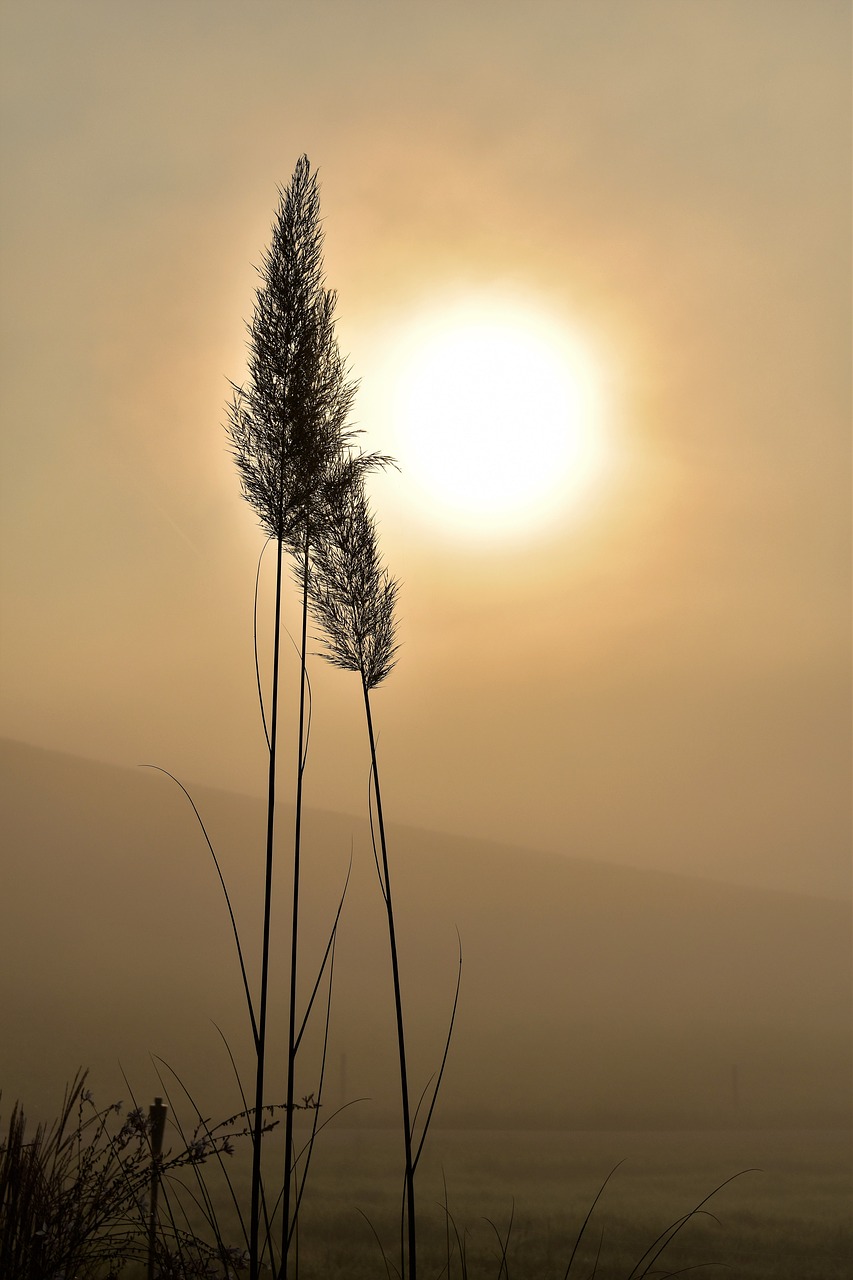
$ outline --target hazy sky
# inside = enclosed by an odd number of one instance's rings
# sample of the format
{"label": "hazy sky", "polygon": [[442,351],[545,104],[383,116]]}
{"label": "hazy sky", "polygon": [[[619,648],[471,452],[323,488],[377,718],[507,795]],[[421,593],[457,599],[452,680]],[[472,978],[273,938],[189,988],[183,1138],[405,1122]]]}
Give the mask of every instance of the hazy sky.
{"label": "hazy sky", "polygon": [[[401,820],[625,862],[838,893],[850,882],[850,7],[846,0],[480,0],[149,3],[17,0],[2,7],[2,232],[2,733],[117,763],[156,762],[184,777],[260,792],[265,770],[251,652],[251,602],[261,535],[240,493],[223,432],[229,380],[245,377],[245,322],[278,193],[302,151],[320,168],[328,282],[339,291],[339,336],[362,383],[356,415],[369,444],[395,451],[394,352],[462,304],[522,306],[581,340],[597,368],[606,459],[583,505],[570,501],[542,528],[471,538],[415,500],[412,475],[389,476],[373,489],[387,560],[401,580],[401,663],[376,699],[388,810]],[[362,812],[368,773],[357,680],[317,663],[308,802]],[[295,695],[297,664],[288,658],[286,690]]]}

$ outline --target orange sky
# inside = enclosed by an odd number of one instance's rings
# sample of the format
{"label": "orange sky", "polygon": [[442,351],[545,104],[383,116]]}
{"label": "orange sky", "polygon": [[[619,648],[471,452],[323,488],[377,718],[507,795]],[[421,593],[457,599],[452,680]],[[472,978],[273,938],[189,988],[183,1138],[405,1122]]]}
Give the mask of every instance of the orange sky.
{"label": "orange sky", "polygon": [[[228,457],[223,427],[228,378],[244,377],[244,327],[277,193],[303,150],[321,171],[328,282],[339,291],[339,337],[363,383],[355,414],[374,445],[393,449],[387,356],[397,335],[428,311],[470,296],[519,294],[567,323],[596,349],[606,388],[613,463],[582,516],[570,509],[538,536],[471,544],[411,507],[404,478],[387,477],[374,490],[388,562],[401,579],[401,664],[377,698],[388,805],[396,819],[619,861],[834,893],[850,888],[850,10],[847,2],[801,0],[404,3],[59,3],[30,2],[3,11],[2,733],[121,764],[153,760],[183,777],[260,792],[265,771],[251,655],[251,600],[260,538]],[[354,679],[316,664],[309,803],[361,812],[367,789],[366,751]]]}

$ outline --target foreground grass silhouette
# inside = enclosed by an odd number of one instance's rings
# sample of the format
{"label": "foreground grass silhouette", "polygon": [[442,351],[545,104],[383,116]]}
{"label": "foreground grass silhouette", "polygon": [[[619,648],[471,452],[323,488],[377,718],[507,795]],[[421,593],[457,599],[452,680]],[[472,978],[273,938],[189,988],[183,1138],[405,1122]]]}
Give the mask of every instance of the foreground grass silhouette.
{"label": "foreground grass silhouette", "polygon": [[[436,1130],[423,1169],[420,1268],[429,1279],[496,1280],[503,1274],[530,1280],[561,1280],[601,1177],[601,1162],[620,1149],[627,1157],[596,1206],[568,1269],[569,1280],[595,1275],[600,1280],[624,1280],[644,1274],[640,1261],[671,1221],[665,1211],[689,1214],[721,1168],[736,1166],[746,1150],[759,1152],[766,1172],[737,1180],[691,1217],[648,1274],[668,1275],[701,1265],[705,1274],[756,1280],[847,1279],[851,1244],[849,1147],[844,1132],[784,1133],[773,1131],[653,1134],[462,1132]],[[0,1272],[6,1280],[105,1280],[108,1275],[133,1280],[146,1275],[147,1201],[150,1165],[144,1109],[99,1108],[85,1091],[85,1076],[76,1076],[56,1121],[29,1131],[16,1104],[0,1130]],[[250,1136],[244,1118],[234,1117],[228,1133],[196,1122],[185,1132],[172,1105],[163,1162],[165,1200],[157,1235],[157,1274],[163,1277],[232,1277],[245,1274],[248,1257],[239,1217],[239,1200],[250,1179]],[[383,1130],[329,1130],[325,1136],[305,1211],[306,1243],[298,1258],[302,1280],[380,1280],[395,1271],[386,1269],[365,1214],[380,1234],[391,1228],[399,1209],[394,1135]]]}
{"label": "foreground grass silhouette", "polygon": [[[214,1127],[201,1123],[161,1155],[152,1143],[153,1113],[134,1105],[122,1119],[120,1102],[99,1109],[86,1085],[86,1072],[79,1071],[68,1086],[58,1117],[50,1124],[39,1124],[29,1136],[21,1103],[15,1104],[0,1144],[0,1274],[7,1280],[89,1280],[117,1276],[144,1262],[149,1276],[229,1276],[242,1265],[241,1250],[227,1246],[217,1231],[215,1216],[206,1239],[190,1228],[184,1198],[198,1199],[176,1178],[180,1170],[194,1169],[196,1185],[204,1190],[201,1166],[231,1154],[237,1141],[249,1135],[243,1114]],[[158,1189],[162,1189],[164,1212],[158,1215],[154,1209]]]}

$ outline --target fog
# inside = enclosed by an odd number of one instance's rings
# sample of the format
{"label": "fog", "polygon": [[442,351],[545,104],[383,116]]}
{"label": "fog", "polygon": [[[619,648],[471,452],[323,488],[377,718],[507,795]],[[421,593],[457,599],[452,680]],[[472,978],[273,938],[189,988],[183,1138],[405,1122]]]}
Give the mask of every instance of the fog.
{"label": "fog", "polygon": [[[851,933],[847,904],[817,897],[756,890],[459,838],[391,824],[390,845],[413,1078],[417,1093],[438,1068],[449,1022],[461,944],[463,957],[460,1001],[436,1123],[467,1128],[742,1128],[835,1125],[849,1122]],[[117,1063],[142,1095],[159,1087],[148,1054],[160,1055],[213,1112],[235,1110],[235,1086],[218,1026],[247,1070],[251,1040],[228,918],[213,864],[192,811],[172,781],[150,770],[121,770],[4,741],[3,827],[9,839],[3,908],[2,1003],[13,1034],[4,1038],[0,1062],[5,1092],[48,1107],[76,1065],[91,1066],[97,1091],[127,1095]],[[310,809],[305,830],[303,1002],[313,982],[352,859],[336,954],[325,1105],[351,1104],[345,1122],[368,1127],[394,1123],[398,1106],[387,930],[364,819]],[[253,980],[257,969],[265,812],[260,801],[191,787],[229,884]],[[279,1050],[285,1021],[286,949],[280,934],[275,940],[272,1026]],[[287,919],[290,810],[282,809],[276,912]],[[303,1054],[299,1093],[313,1091],[317,1082],[316,1046]]]}
{"label": "fog", "polygon": [[[485,1186],[515,1195],[507,1132],[537,1188],[536,1244],[566,1261],[568,1188],[574,1213],[626,1151],[653,1162],[634,1184],[634,1208],[700,1174],[718,1180],[767,1157],[766,1191],[741,1201],[742,1254],[768,1263],[756,1276],[827,1275],[848,1205],[851,1054],[851,225],[850,6],[838,0],[582,0],[263,3],[28,0],[0,11],[2,85],[0,655],[3,810],[0,820],[0,1085],[4,1110],[19,1096],[31,1117],[55,1115],[65,1081],[82,1065],[100,1102],[190,1090],[209,1116],[232,1114],[252,1070],[252,1042],[228,914],[201,829],[166,768],[191,789],[222,863],[257,991],[267,768],[253,650],[255,577],[264,536],[241,493],[223,427],[231,385],[246,378],[246,329],[277,198],[303,152],[319,172],[327,284],[338,292],[337,334],[359,384],[353,419],[364,446],[403,457],[406,431],[395,390],[400,354],[462,309],[533,315],[556,342],[576,337],[597,377],[595,444],[603,463],[580,501],[569,481],[543,514],[464,528],[423,498],[416,467],[371,477],[370,496],[388,569],[399,579],[399,664],[373,698],[389,837],[413,1098],[440,1069],[462,952],[460,998],[435,1117],[422,1203],[438,1204],[445,1154],[479,1216]],[[388,943],[366,820],[370,765],[358,680],[323,663],[313,634],[299,993],[306,1002],[352,864],[335,949],[322,1115],[346,1108],[324,1135],[351,1181],[317,1166],[317,1197],[306,1197],[306,1236],[339,1249],[315,1274],[352,1274],[338,1190],[394,1207],[399,1187],[399,1091]],[[268,1097],[282,1094],[298,659],[288,641],[283,662]],[[485,459],[502,446],[520,459],[537,447],[531,415],[518,411],[517,439],[497,443],[475,385],[464,390]],[[261,685],[271,687],[273,555],[261,565],[256,617]],[[318,1089],[324,986],[299,1064],[298,1094]],[[298,634],[298,601],[286,591],[282,622]]]}
{"label": "fog", "polygon": [[[128,767],[146,759],[211,785],[260,795],[265,774],[251,651],[253,583],[262,537],[241,495],[222,429],[229,382],[246,376],[245,329],[277,194],[303,150],[320,172],[328,283],[339,292],[339,338],[361,383],[354,416],[367,445],[396,452],[391,359],[399,338],[458,301],[516,297],[583,340],[600,367],[608,464],[583,509],[567,504],[534,533],[467,539],[413,499],[415,476],[394,472],[370,486],[388,566],[400,579],[400,664],[378,702],[389,804],[396,821],[581,856],[807,892],[850,893],[850,216],[849,11],[846,5],[645,3],[501,4],[396,9],[382,4],[291,6],[54,4],[37,2],[3,11],[3,277],[2,728],[9,737]],[[349,680],[314,664],[316,723],[308,781],[315,806],[361,813],[367,767],[358,693]],[[269,679],[269,564],[262,585],[261,657]]]}

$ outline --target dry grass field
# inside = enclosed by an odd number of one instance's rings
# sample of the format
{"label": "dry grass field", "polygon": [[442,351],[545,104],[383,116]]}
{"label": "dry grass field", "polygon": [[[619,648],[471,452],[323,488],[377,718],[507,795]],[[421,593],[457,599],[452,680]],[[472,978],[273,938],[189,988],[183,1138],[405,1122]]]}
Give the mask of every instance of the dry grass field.
{"label": "dry grass field", "polygon": [[[658,1277],[699,1266],[704,1274],[738,1280],[849,1280],[853,1241],[851,1218],[851,1137],[849,1131],[540,1132],[435,1130],[419,1173],[424,1276],[439,1278],[447,1261],[449,1207],[450,1277],[461,1277],[460,1241],[464,1241],[469,1280],[498,1280],[502,1247],[511,1213],[513,1221],[506,1258],[508,1275],[516,1280],[563,1280],[578,1230],[604,1178],[618,1161],[623,1161],[600,1198],[572,1267],[571,1277],[590,1277],[600,1245],[598,1280],[627,1280],[657,1237],[732,1174],[751,1169],[718,1192],[650,1269]],[[300,1243],[300,1280],[346,1276],[346,1280],[382,1280],[387,1274],[374,1229],[394,1262],[400,1188],[399,1136],[389,1130],[341,1129],[323,1134],[305,1200]]]}

